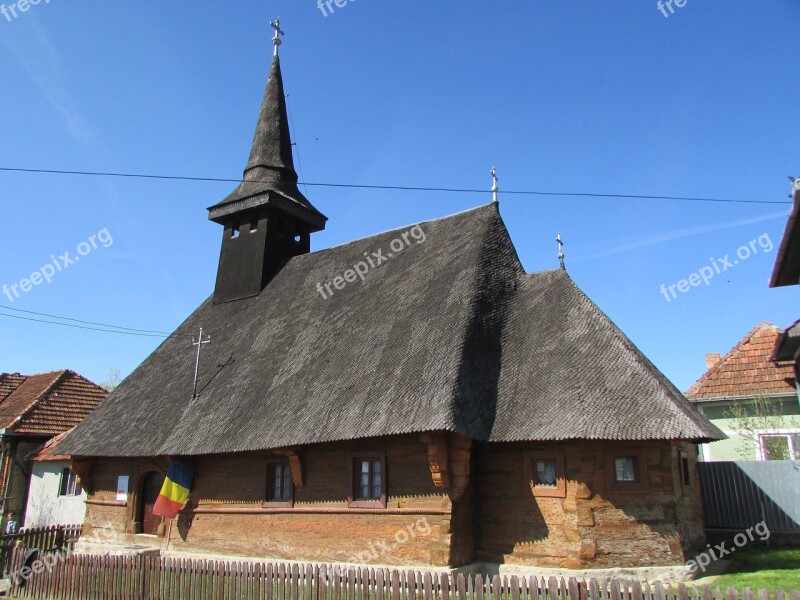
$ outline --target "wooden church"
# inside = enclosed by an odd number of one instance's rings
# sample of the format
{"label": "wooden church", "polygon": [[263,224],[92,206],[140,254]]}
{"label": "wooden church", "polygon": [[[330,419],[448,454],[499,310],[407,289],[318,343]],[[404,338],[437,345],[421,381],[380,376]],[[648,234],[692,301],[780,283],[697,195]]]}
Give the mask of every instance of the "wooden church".
{"label": "wooden church", "polygon": [[[144,545],[183,551],[320,562],[455,567],[477,563],[578,568],[682,565],[705,542],[696,469],[696,444],[724,438],[561,269],[525,273],[495,202],[458,214],[361,239],[327,250],[310,252],[310,236],[325,227],[326,219],[297,188],[277,44],[242,185],[209,210],[209,218],[223,228],[215,292],[59,445],[59,452],[73,456],[73,467],[89,494],[84,534],[100,529],[117,543]],[[155,516],[152,508],[170,458],[177,458],[195,472],[188,503],[174,521]],[[194,380],[197,335],[201,327],[213,341],[202,346],[198,380]]]}

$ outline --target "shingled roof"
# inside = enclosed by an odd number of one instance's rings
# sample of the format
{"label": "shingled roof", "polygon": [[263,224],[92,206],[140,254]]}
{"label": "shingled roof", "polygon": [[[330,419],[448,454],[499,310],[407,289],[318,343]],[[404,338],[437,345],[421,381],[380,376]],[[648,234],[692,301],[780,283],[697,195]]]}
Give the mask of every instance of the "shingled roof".
{"label": "shingled roof", "polygon": [[[575,285],[564,270],[524,273],[495,203],[439,220],[419,224],[426,239],[394,254],[388,248],[405,230],[391,231],[326,250],[292,258],[258,296],[213,306],[209,298],[84,421],[59,445],[59,453],[86,456],[151,456],[229,453],[386,435],[442,430],[488,441],[592,439],[605,440],[680,439],[702,441],[724,438]],[[388,260],[325,300],[316,288],[380,249]],[[190,340],[202,326],[212,339],[203,349],[198,398],[191,400],[195,354]]]}
{"label": "shingled roof", "polygon": [[73,371],[65,369],[57,371],[28,375],[0,373],[0,428],[4,428],[19,434],[40,435],[55,435],[70,429],[83,419],[108,395],[107,391]]}
{"label": "shingled roof", "polygon": [[779,245],[775,264],[770,282],[770,287],[776,287],[800,284],[800,179],[794,179],[793,184],[793,207],[788,220],[783,237]]}
{"label": "shingled roof", "polygon": [[747,397],[763,394],[773,395],[778,394],[795,395],[795,379],[792,365],[775,363],[771,358],[781,331],[777,326],[763,321],[752,330],[724,357],[701,377],[686,393],[687,397],[695,401],[726,398]]}

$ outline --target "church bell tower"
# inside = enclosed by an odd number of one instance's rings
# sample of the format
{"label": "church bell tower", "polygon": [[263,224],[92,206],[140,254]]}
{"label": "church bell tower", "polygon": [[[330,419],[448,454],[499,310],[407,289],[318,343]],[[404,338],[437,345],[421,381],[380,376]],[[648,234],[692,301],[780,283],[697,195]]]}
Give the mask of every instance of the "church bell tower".
{"label": "church bell tower", "polygon": [[270,24],[275,30],[273,59],[247,165],[244,170],[242,183],[222,201],[209,208],[209,219],[223,226],[223,236],[213,302],[216,304],[258,295],[274,276],[291,257],[310,252],[310,234],[324,229],[327,219],[306,198],[297,187],[298,177],[293,165],[292,148],[278,52],[282,33],[278,20]]}

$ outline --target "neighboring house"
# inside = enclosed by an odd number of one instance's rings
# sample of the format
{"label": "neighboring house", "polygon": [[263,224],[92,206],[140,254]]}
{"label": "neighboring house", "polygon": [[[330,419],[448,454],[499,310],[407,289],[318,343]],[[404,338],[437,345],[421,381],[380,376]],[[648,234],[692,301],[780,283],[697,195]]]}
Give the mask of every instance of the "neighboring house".
{"label": "neighboring house", "polygon": [[0,510],[3,531],[16,529],[24,522],[28,488],[31,470],[30,454],[54,437],[72,428],[87,416],[107,395],[107,391],[71,370],[62,370],[31,375],[22,375],[18,373],[0,373]]}
{"label": "neighboring house", "polygon": [[86,510],[85,501],[87,497],[76,475],[71,469],[71,461],[69,456],[59,454],[56,446],[63,438],[66,432],[51,439],[39,450],[30,455],[31,472],[24,526],[29,528],[54,525],[77,524],[83,523]]}
{"label": "neighboring house", "polygon": [[[229,197],[209,209],[209,218],[224,228],[215,292],[82,423],[60,443],[59,451],[70,455],[88,494],[84,532],[106,527],[120,541],[192,551],[324,562],[370,561],[378,564],[456,566],[479,562],[565,567],[681,566],[705,543],[696,468],[697,444],[723,437],[560,268],[528,275],[523,270],[496,203],[312,253],[309,239],[327,221],[298,190],[278,56],[274,57],[244,180]],[[188,504],[174,521],[165,522],[151,510],[170,458],[177,457],[193,469],[195,479]],[[199,329],[212,337],[203,347],[194,395]]]}
{"label": "neighboring house", "polygon": [[701,412],[728,435],[728,439],[702,445],[702,456],[704,461],[800,459],[800,399],[797,392],[795,371],[792,364],[774,362],[772,355],[782,330],[769,323],[761,323],[726,355],[710,354],[706,357],[707,372],[686,392],[686,396],[695,404]]}

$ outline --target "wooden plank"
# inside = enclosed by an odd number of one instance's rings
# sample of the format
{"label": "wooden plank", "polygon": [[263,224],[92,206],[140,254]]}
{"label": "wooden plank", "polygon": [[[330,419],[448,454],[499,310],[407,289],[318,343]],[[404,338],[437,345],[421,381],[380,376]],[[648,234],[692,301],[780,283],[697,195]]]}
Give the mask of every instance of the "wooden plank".
{"label": "wooden plank", "polygon": [[637,580],[631,581],[631,588],[630,592],[631,600],[643,600],[644,598],[641,582]]}
{"label": "wooden plank", "polygon": [[738,593],[736,589],[729,585],[726,591],[726,600],[738,600]]}
{"label": "wooden plank", "polygon": [[569,577],[567,584],[568,592],[570,600],[580,600],[580,591],[579,591],[577,579],[573,577]]}
{"label": "wooden plank", "polygon": [[742,592],[742,600],[753,600],[753,594],[751,588],[747,587],[745,587]]}
{"label": "wooden plank", "polygon": [[[619,581],[613,578],[610,583],[610,596],[611,600],[621,600],[620,587]],[[649,597],[649,593],[647,596]]]}
{"label": "wooden plank", "polygon": [[466,600],[466,581],[463,573],[458,573],[456,580],[456,588],[458,600]]}
{"label": "wooden plank", "polygon": [[401,600],[401,583],[400,574],[397,569],[393,569],[391,576],[391,588],[392,592],[391,596],[392,600]]}

